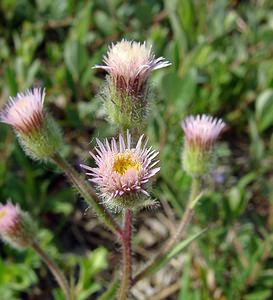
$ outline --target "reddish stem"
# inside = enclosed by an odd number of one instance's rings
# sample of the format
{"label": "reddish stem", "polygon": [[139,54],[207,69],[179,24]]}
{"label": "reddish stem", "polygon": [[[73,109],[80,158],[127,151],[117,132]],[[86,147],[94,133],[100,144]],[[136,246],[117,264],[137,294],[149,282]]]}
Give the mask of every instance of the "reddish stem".
{"label": "reddish stem", "polygon": [[127,209],[126,209],[124,213],[124,226],[122,236],[122,254],[123,260],[122,279],[120,287],[118,299],[121,300],[126,300],[132,283],[132,244],[131,240],[132,236],[132,217],[133,215],[131,210]]}

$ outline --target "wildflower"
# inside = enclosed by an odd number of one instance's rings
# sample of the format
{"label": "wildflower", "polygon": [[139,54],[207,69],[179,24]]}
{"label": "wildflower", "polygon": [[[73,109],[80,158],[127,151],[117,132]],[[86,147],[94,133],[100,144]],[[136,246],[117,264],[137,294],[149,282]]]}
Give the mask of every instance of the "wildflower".
{"label": "wildflower", "polygon": [[57,125],[50,115],[45,111],[43,107],[45,95],[45,89],[35,88],[32,90],[28,90],[24,93],[18,93],[16,97],[10,97],[10,99],[0,113],[0,121],[10,125],[14,128],[20,143],[28,155],[36,159],[44,159],[54,154],[60,146],[61,140],[61,134]]}
{"label": "wildflower", "polygon": [[226,124],[220,119],[214,118],[210,116],[204,115],[198,115],[195,117],[191,116],[187,117],[183,122],[182,120],[181,126],[184,131],[185,135],[185,142],[183,154],[182,158],[185,171],[194,176],[198,176],[202,175],[206,173],[208,169],[211,155],[211,151],[216,140],[224,128]]}
{"label": "wildflower", "polygon": [[22,211],[18,205],[14,205],[9,202],[6,205],[0,204],[0,237],[6,242],[17,248],[25,248],[31,245],[35,237],[36,233],[36,229],[33,225],[33,221],[32,221],[27,213]]}
{"label": "wildflower", "polygon": [[122,93],[125,92],[136,97],[143,95],[148,78],[151,72],[154,70],[169,66],[171,64],[162,57],[156,59],[151,47],[147,47],[146,43],[141,44],[140,42],[122,40],[122,41],[116,44],[112,44],[109,48],[107,54],[104,58],[105,65],[96,65],[95,68],[101,68],[108,72],[112,83],[116,87],[114,88]]}
{"label": "wildflower", "polygon": [[133,128],[140,125],[147,113],[148,103],[148,99],[150,94],[149,77],[150,73],[154,70],[166,67],[170,65],[170,63],[162,57],[156,58],[152,50],[152,47],[148,47],[145,42],[143,44],[133,41],[122,40],[122,41],[110,46],[106,56],[104,58],[105,65],[97,65],[93,68],[99,68],[103,69],[109,74],[107,78],[107,86],[104,92],[105,103],[107,114],[111,122],[123,128]]}
{"label": "wildflower", "polygon": [[155,167],[159,161],[153,161],[158,154],[159,153],[151,148],[146,148],[147,140],[142,146],[143,138],[143,134],[139,139],[135,147],[132,147],[131,142],[131,136],[127,130],[127,143],[125,142],[124,138],[120,133],[118,145],[114,138],[112,138],[111,143],[106,139],[104,145],[101,141],[97,140],[96,154],[90,153],[95,160],[97,167],[93,168],[82,164],[82,167],[87,170],[86,174],[90,177],[89,181],[94,182],[97,186],[102,198],[110,207],[121,208],[129,208],[140,207],[145,199],[145,198],[149,197],[148,189],[151,178],[161,169],[159,167]]}
{"label": "wildflower", "polygon": [[43,106],[45,95],[45,90],[38,89],[29,90],[24,93],[18,93],[15,98],[11,97],[5,108],[1,111],[1,121],[12,126],[19,132],[26,135],[32,133],[30,132],[39,131],[43,124],[44,118],[43,110]]}

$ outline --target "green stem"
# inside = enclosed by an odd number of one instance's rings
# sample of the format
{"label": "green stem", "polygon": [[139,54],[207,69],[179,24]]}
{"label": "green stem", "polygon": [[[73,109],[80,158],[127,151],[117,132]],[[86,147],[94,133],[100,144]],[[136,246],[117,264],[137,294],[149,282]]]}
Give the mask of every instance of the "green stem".
{"label": "green stem", "polygon": [[122,238],[122,250],[123,262],[122,277],[118,298],[118,300],[126,300],[132,283],[132,249],[131,245],[132,233],[132,211],[128,209],[126,209],[124,213],[124,226]]}
{"label": "green stem", "polygon": [[201,183],[199,178],[193,178],[189,200],[183,216],[177,230],[175,234],[170,240],[164,248],[150,263],[148,263],[146,267],[136,275],[133,279],[132,285],[133,285],[140,280],[146,277],[151,271],[153,269],[161,262],[163,256],[170,251],[171,251],[178,241],[182,239],[186,230],[186,229],[192,218],[194,211],[195,204],[196,204],[198,199],[200,199],[200,189]]}
{"label": "green stem", "polygon": [[37,254],[41,257],[44,262],[48,267],[54,276],[59,285],[63,291],[66,298],[66,300],[72,300],[72,297],[70,288],[68,283],[64,275],[57,265],[56,265],[44,251],[37,242],[34,241],[32,244],[32,247]]}
{"label": "green stem", "polygon": [[75,186],[85,200],[92,206],[103,223],[116,235],[121,239],[121,229],[119,225],[112,216],[105,208],[101,203],[95,192],[91,186],[91,185],[86,182],[82,177],[74,168],[70,166],[68,162],[58,154],[55,154],[52,158],[53,162],[65,173],[70,180]]}

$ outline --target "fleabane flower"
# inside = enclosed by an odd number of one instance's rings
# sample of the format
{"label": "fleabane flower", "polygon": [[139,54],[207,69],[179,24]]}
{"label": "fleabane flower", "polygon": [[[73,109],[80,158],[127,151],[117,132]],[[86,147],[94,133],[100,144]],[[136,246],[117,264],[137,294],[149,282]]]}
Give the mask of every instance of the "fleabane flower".
{"label": "fleabane flower", "polygon": [[151,47],[147,46],[146,42],[142,43],[133,41],[121,40],[123,41],[111,45],[103,61],[104,61],[105,65],[97,65],[93,68],[101,68],[108,72],[110,76],[110,79],[116,90],[122,93],[130,94],[136,97],[141,97],[144,92],[148,77],[152,71],[158,69],[166,67],[170,65],[170,63],[162,57],[157,58],[156,59]]}
{"label": "fleabane flower", "polygon": [[44,110],[45,89],[35,88],[26,91],[25,93],[19,93],[14,97],[10,97],[9,101],[1,111],[0,114],[0,121],[12,126],[16,133],[20,143],[28,155],[36,159],[44,159],[54,154],[58,149],[62,140],[60,131],[57,125],[50,115]]}
{"label": "fleabane flower", "polygon": [[12,126],[16,130],[22,134],[28,135],[32,132],[39,131],[43,124],[44,120],[43,107],[45,95],[45,90],[39,89],[41,88],[37,88],[32,90],[28,90],[24,93],[18,93],[16,97],[11,97],[5,108],[1,111],[0,118],[1,116],[1,121]]}
{"label": "fleabane flower", "polygon": [[192,116],[187,117],[184,121],[181,122],[181,126],[185,134],[185,139],[184,148],[182,154],[182,160],[185,171],[189,174],[193,176],[200,176],[206,174],[209,168],[212,153],[211,152],[215,143],[215,142],[225,127],[225,123],[220,119],[214,118],[210,116],[204,115],[197,115],[196,117]]}
{"label": "fleabane flower", "polygon": [[8,243],[12,246],[18,248],[25,248],[31,245],[35,238],[36,234],[36,228],[32,221],[30,217],[27,213],[22,211],[18,205],[14,205],[9,202],[6,205],[0,204],[0,236],[2,240]]}
{"label": "fleabane flower", "polygon": [[140,137],[135,147],[132,146],[131,135],[127,131],[127,141],[125,141],[123,136],[120,133],[118,143],[113,137],[110,142],[106,139],[104,143],[98,140],[97,141],[96,153],[90,153],[94,159],[97,166],[93,168],[86,165],[81,165],[87,172],[86,174],[90,177],[89,181],[95,183],[104,202],[110,207],[119,209],[141,207],[142,205],[149,196],[148,190],[151,182],[151,178],[161,169],[155,165],[157,165],[159,161],[155,159],[158,154],[157,150],[152,150],[152,148],[146,148],[147,140],[143,143],[143,135]]}
{"label": "fleabane flower", "polygon": [[107,77],[107,84],[103,93],[107,114],[111,122],[124,128],[133,128],[136,124],[140,125],[146,115],[148,106],[148,99],[150,94],[149,75],[154,70],[166,67],[170,65],[170,63],[162,57],[156,58],[151,46],[147,46],[147,44],[133,41],[121,40],[123,41],[111,45],[108,50],[107,54],[104,58],[105,65],[97,65],[93,68],[99,68],[103,69],[109,74]]}

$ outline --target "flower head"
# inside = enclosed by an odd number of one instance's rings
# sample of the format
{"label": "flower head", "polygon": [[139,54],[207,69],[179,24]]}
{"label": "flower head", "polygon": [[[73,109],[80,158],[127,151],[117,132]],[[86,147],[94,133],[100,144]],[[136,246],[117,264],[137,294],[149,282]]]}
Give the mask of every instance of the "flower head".
{"label": "flower head", "polygon": [[222,131],[225,127],[225,123],[220,119],[214,118],[210,116],[204,115],[197,115],[196,117],[192,116],[187,117],[184,121],[181,122],[181,126],[185,134],[185,144],[183,154],[183,164],[184,168],[189,174],[198,176],[206,173],[208,168],[211,154],[212,147]]}
{"label": "flower head", "polygon": [[5,241],[18,248],[24,248],[30,245],[35,237],[33,226],[32,221],[27,213],[21,211],[20,207],[17,205],[13,205],[12,203],[8,202],[6,205],[0,204],[0,237]]}
{"label": "flower head", "polygon": [[16,97],[10,97],[10,100],[0,114],[0,121],[7,124],[11,125],[13,127],[19,132],[26,134],[39,130],[42,127],[44,118],[43,107],[44,100],[45,96],[45,89],[35,88],[32,90],[28,90],[24,93],[18,93]]}
{"label": "flower head", "polygon": [[132,147],[131,142],[131,135],[127,131],[127,141],[126,143],[123,136],[119,134],[119,143],[113,137],[110,144],[106,138],[104,145],[101,141],[97,140],[96,154],[90,153],[95,160],[97,166],[94,168],[84,165],[81,166],[89,172],[85,173],[90,177],[90,181],[96,184],[104,201],[111,206],[124,208],[125,207],[134,207],[141,206],[143,199],[149,197],[149,194],[147,190],[150,180],[160,169],[159,167],[155,167],[159,161],[153,161],[158,154],[159,153],[151,148],[146,148],[147,140],[142,146],[143,138],[143,134],[139,139],[135,147]]}
{"label": "flower head", "polygon": [[105,65],[97,65],[93,68],[100,68],[105,70],[108,74],[106,84],[102,90],[101,95],[104,101],[106,111],[109,121],[123,130],[128,129],[136,131],[140,131],[143,127],[148,111],[150,94],[149,75],[154,70],[166,67],[171,64],[162,57],[156,58],[152,50],[152,47],[148,47],[145,42],[143,44],[133,41],[121,40],[123,41],[111,45],[104,59]]}
{"label": "flower head", "polygon": [[47,159],[55,153],[60,147],[62,140],[60,129],[56,123],[43,107],[45,96],[45,90],[40,88],[35,88],[31,90],[28,90],[24,93],[18,93],[16,97],[11,97],[5,107],[0,112],[0,121],[7,124],[11,125],[14,129],[21,145],[27,154],[34,159]]}
{"label": "flower head", "polygon": [[220,119],[214,118],[210,116],[204,115],[197,115],[196,117],[192,116],[187,117],[184,121],[181,122],[181,126],[184,131],[187,143],[188,143],[193,147],[198,147],[208,149],[212,146],[224,128],[226,124]]}
{"label": "flower head", "polygon": [[109,74],[113,83],[117,90],[125,91],[129,94],[132,94],[136,96],[142,93],[149,75],[154,70],[169,66],[172,64],[162,57],[156,58],[152,50],[152,47],[148,47],[144,41],[143,45],[139,42],[123,40],[122,41],[111,45],[103,61],[104,61],[105,65],[96,65],[95,68],[101,68],[107,71]]}

